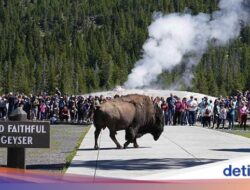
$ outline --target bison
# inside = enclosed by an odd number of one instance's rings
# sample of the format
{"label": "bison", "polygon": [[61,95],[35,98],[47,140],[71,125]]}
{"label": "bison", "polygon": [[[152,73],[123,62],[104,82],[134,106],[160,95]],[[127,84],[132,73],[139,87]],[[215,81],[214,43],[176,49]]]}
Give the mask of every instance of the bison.
{"label": "bison", "polygon": [[97,149],[99,148],[97,143],[98,139],[101,129],[109,128],[110,133],[110,137],[114,142],[118,148],[122,148],[115,136],[117,131],[122,130],[126,131],[124,148],[126,148],[130,143],[134,143],[134,147],[137,148],[138,146],[136,139],[142,136],[147,133],[152,134],[154,140],[159,140],[158,139],[163,131],[164,125],[164,117],[162,111],[158,106],[154,106],[152,102],[148,96],[133,94],[131,95],[126,95],[104,103],[96,108],[93,119],[95,128],[95,143],[94,148]]}

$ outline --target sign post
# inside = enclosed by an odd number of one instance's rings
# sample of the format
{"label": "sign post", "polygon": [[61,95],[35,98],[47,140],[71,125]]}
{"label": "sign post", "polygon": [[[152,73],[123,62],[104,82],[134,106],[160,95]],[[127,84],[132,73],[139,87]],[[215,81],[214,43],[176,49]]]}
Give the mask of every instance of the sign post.
{"label": "sign post", "polygon": [[8,148],[7,157],[7,167],[25,169],[25,148],[50,148],[50,129],[49,122],[31,122],[27,121],[27,115],[22,108],[18,108],[12,112],[12,113],[9,117],[10,121],[6,122],[0,122],[0,147],[4,147]]}
{"label": "sign post", "polygon": [[[25,160],[25,148],[8,148],[7,153],[7,167],[14,168],[26,169]],[[10,120],[15,121],[25,121],[27,120],[27,116],[26,112],[23,111],[22,108],[17,108],[17,109],[13,111],[11,115],[9,117]]]}

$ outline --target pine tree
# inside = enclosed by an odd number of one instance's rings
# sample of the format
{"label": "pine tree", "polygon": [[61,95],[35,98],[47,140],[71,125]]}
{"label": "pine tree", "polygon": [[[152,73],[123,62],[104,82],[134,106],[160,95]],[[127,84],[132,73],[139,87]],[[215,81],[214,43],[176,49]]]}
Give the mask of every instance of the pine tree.
{"label": "pine tree", "polygon": [[[218,9],[218,0],[208,0],[129,0],[125,1],[119,0],[102,0],[98,1],[88,0],[83,1],[61,0],[34,0],[30,1],[0,0],[0,75],[1,93],[12,91],[24,91],[28,93],[39,93],[44,90],[54,94],[54,88],[59,87],[63,92],[76,94],[104,89],[110,89],[117,85],[122,85],[133,68],[135,63],[140,59],[142,46],[148,37],[148,27],[152,21],[152,15],[157,11],[164,13],[183,12],[189,10],[194,15],[200,12],[211,13]],[[241,36],[232,42],[230,46],[224,48],[211,46],[194,70],[194,90],[215,95],[232,93],[233,89],[243,90],[250,88],[249,64],[250,50],[250,27],[248,26],[242,29]],[[184,71],[180,66],[164,73],[159,78],[161,85],[166,87],[179,81]],[[229,54],[226,61],[225,54]]]}

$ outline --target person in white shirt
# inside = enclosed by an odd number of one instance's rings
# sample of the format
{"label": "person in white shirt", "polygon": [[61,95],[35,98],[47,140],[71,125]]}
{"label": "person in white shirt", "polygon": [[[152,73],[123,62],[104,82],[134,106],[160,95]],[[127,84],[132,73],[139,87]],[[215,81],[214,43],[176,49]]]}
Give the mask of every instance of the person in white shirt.
{"label": "person in white shirt", "polygon": [[198,107],[198,103],[196,99],[193,98],[193,96],[191,96],[189,101],[187,102],[188,108],[188,109],[189,125],[192,126],[195,124],[196,120],[196,112]]}
{"label": "person in white shirt", "polygon": [[217,125],[217,128],[221,127],[220,126],[221,123],[222,125],[222,129],[224,129],[225,122],[227,118],[227,108],[226,110],[225,105],[221,104],[220,107],[219,117],[219,121]]}

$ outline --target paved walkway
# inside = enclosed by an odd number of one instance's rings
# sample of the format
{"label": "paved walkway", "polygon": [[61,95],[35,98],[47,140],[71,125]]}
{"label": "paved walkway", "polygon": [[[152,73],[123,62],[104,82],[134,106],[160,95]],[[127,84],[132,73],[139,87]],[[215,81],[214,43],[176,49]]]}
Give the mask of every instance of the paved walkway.
{"label": "paved walkway", "polygon": [[[100,150],[93,150],[94,142],[94,127],[91,128],[82,143],[67,172],[68,173],[95,176],[103,176],[108,177],[133,179],[140,178],[165,172],[174,172],[180,169],[222,161],[235,158],[247,156],[250,151],[250,139],[222,132],[209,129],[205,129],[200,127],[178,126],[166,126],[164,132],[158,141],[154,141],[151,135],[146,135],[139,139],[137,143],[141,146],[138,149],[132,148],[132,143],[128,149],[116,149],[114,144],[109,137],[108,129],[102,131],[99,141],[100,143]],[[120,131],[117,136],[118,141],[122,144],[124,143],[124,131]]]}

